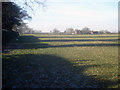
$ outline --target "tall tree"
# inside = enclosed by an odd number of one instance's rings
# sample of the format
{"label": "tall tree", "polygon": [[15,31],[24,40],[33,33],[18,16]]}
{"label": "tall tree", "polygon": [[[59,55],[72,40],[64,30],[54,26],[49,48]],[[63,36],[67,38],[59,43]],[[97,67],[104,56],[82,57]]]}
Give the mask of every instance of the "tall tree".
{"label": "tall tree", "polygon": [[23,11],[22,8],[21,8],[16,4],[13,2],[2,2],[2,27],[3,29],[12,30],[12,28],[16,25],[20,26],[21,24],[22,22],[23,24],[23,20],[27,19],[31,19],[31,18],[24,9]]}

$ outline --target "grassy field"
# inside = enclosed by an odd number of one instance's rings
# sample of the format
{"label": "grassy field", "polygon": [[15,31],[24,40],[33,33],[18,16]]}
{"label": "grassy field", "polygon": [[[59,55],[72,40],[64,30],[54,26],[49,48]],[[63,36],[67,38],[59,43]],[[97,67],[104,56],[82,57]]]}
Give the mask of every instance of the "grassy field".
{"label": "grassy field", "polygon": [[3,53],[3,61],[2,59],[3,67],[3,87],[11,87],[16,88],[23,87],[40,88],[38,87],[47,88],[57,88],[61,87],[68,88],[66,87],[73,88],[117,88],[118,86],[118,38],[117,34],[103,35],[62,35],[30,34],[29,35],[25,34],[27,35],[22,35],[19,39],[15,44],[22,46],[21,48],[14,48],[8,53]]}

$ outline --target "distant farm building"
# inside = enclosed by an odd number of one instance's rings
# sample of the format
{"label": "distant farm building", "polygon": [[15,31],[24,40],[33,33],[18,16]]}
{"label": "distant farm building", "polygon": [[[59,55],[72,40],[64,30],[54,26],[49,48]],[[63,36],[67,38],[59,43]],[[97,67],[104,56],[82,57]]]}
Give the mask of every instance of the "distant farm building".
{"label": "distant farm building", "polygon": [[91,34],[98,34],[98,31],[92,31]]}
{"label": "distant farm building", "polygon": [[81,31],[79,30],[75,30],[75,34],[81,34]]}

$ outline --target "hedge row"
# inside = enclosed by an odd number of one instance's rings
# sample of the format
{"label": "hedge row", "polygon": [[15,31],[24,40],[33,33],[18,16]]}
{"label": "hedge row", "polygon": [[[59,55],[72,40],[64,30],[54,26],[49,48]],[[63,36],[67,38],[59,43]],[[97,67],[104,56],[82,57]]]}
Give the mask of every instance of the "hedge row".
{"label": "hedge row", "polygon": [[4,45],[8,43],[11,39],[16,38],[19,36],[19,33],[14,31],[10,31],[8,30],[2,29],[2,45]]}

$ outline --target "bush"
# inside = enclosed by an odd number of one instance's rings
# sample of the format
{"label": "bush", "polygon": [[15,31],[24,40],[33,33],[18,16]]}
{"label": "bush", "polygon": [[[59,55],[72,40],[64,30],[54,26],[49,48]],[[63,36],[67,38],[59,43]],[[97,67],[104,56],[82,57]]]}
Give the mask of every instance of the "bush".
{"label": "bush", "polygon": [[2,29],[2,45],[4,45],[8,43],[11,39],[16,38],[19,36],[19,33],[14,31],[10,31],[8,30]]}

